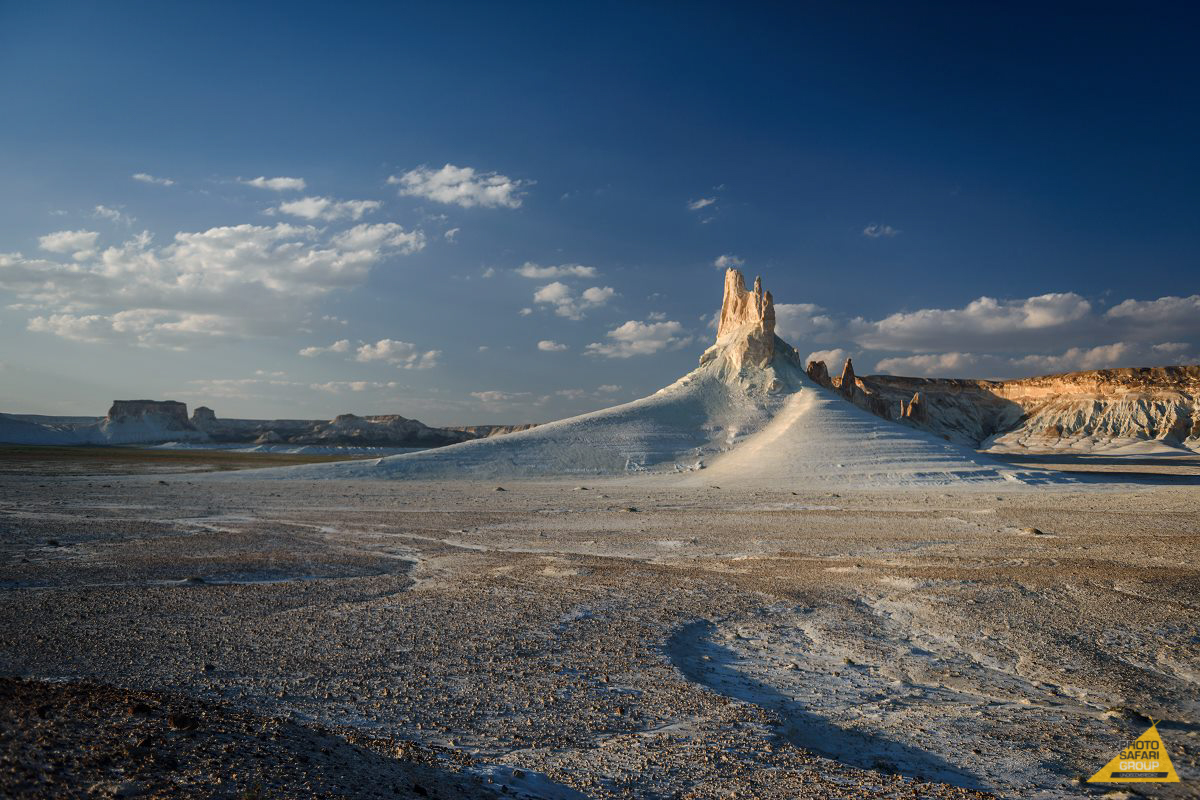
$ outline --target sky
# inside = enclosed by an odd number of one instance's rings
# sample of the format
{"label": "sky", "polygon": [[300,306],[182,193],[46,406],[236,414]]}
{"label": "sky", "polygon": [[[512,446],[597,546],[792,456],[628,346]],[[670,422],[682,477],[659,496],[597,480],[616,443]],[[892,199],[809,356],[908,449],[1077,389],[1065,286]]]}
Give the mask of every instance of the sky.
{"label": "sky", "polygon": [[330,418],[339,413],[397,413],[437,425],[551,420],[648,395],[690,370],[713,337],[726,266],[760,276],[776,300],[780,336],[836,369],[851,355],[858,373],[1003,378],[1094,368],[1195,363],[1200,359],[1200,65],[1193,42],[1197,14],[1184,5],[888,3],[81,3],[0,1],[0,412],[102,415],[113,398],[177,399],[231,418]]}

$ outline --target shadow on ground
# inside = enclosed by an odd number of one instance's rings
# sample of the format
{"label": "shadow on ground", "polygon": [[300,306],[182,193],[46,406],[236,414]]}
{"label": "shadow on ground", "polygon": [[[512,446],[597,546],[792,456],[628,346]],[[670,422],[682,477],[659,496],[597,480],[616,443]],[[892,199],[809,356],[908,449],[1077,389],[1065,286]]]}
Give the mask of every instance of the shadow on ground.
{"label": "shadow on ground", "polygon": [[782,719],[776,734],[793,744],[835,761],[860,768],[931,780],[971,789],[988,789],[977,776],[950,763],[938,755],[907,744],[880,736],[868,736],[839,727],[823,717],[807,710],[801,702],[766,685],[748,678],[739,671],[735,653],[711,640],[716,626],[709,620],[701,620],[682,626],[668,641],[667,652],[674,665],[689,679],[725,696],[753,704],[777,714]]}

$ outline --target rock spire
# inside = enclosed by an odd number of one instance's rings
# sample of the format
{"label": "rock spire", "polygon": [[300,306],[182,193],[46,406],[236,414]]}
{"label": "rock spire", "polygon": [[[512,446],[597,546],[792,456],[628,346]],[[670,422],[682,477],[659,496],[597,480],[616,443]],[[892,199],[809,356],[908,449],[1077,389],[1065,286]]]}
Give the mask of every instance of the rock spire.
{"label": "rock spire", "polygon": [[771,293],[763,290],[760,278],[756,278],[752,290],[747,290],[743,275],[738,269],[727,269],[725,277],[724,294],[718,325],[717,343],[701,357],[702,364],[724,354],[734,369],[740,369],[744,364],[764,368],[770,364],[774,355],[775,330],[775,313]]}

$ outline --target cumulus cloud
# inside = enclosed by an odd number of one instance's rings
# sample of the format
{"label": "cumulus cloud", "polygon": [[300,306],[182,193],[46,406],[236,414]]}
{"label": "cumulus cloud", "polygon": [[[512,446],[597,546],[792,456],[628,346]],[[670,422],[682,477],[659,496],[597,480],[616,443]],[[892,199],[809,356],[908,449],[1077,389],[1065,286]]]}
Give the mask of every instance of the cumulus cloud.
{"label": "cumulus cloud", "polygon": [[821,340],[838,330],[839,324],[820,306],[809,303],[798,303],[796,304],[776,304],[776,333],[784,340],[795,343],[807,343]]}
{"label": "cumulus cloud", "polygon": [[356,352],[355,360],[361,362],[382,361],[406,369],[425,369],[435,367],[441,354],[440,350],[422,351],[413,343],[389,339],[382,339],[372,344],[367,343],[360,346]]}
{"label": "cumulus cloud", "polygon": [[590,287],[577,296],[569,286],[559,281],[555,281],[536,290],[533,296],[534,303],[552,306],[556,315],[575,320],[582,319],[586,311],[605,305],[617,293],[610,287]]}
{"label": "cumulus cloud", "polygon": [[970,370],[980,363],[980,357],[971,353],[949,352],[937,354],[925,354],[903,357],[895,357],[882,359],[876,364],[875,371],[884,374],[889,374],[924,377],[934,376],[957,377],[965,370]]}
{"label": "cumulus cloud", "polygon": [[1106,323],[1118,325],[1122,327],[1137,326],[1148,326],[1159,336],[1167,335],[1176,336],[1200,336],[1200,295],[1194,294],[1186,297],[1176,296],[1166,296],[1146,301],[1128,299],[1110,308],[1104,315]]}
{"label": "cumulus cloud", "polygon": [[1087,318],[1091,311],[1091,303],[1074,292],[1045,294],[1020,300],[999,300],[984,296],[959,309],[930,309],[892,314],[876,322],[855,321],[855,339],[861,346],[881,349],[939,350],[948,342],[968,343],[973,348],[977,342],[1006,340],[1010,345],[1023,335],[1021,341],[1040,339],[1069,324]]}
{"label": "cumulus cloud", "polygon": [[448,229],[444,232],[443,236],[446,241],[452,243],[456,242],[456,238],[461,229],[458,227]]}
{"label": "cumulus cloud", "polygon": [[537,343],[537,347],[540,351],[553,352],[560,352],[569,349],[567,345],[556,342],[552,340],[541,340]]}
{"label": "cumulus cloud", "polygon": [[358,380],[360,381],[333,381],[308,384],[311,389],[335,394],[339,394],[344,391],[360,392],[383,389],[395,389],[399,384],[393,381],[385,382]]}
{"label": "cumulus cloud", "polygon": [[622,387],[620,385],[612,384],[604,384],[597,387],[597,391],[603,393],[614,393],[620,391]]}
{"label": "cumulus cloud", "polygon": [[686,336],[682,325],[675,321],[653,322],[649,323],[631,320],[606,333],[608,341],[589,344],[585,351],[589,354],[611,358],[627,358],[640,355],[649,355],[665,350],[678,348],[690,342],[692,337]]}
{"label": "cumulus cloud", "polygon": [[847,350],[840,348],[821,350],[810,352],[804,361],[805,366],[809,361],[824,361],[831,373],[836,371],[845,361],[850,355]]}
{"label": "cumulus cloud", "polygon": [[311,220],[335,221],[341,219],[359,220],[363,215],[378,209],[382,205],[380,201],[366,200],[354,200],[338,201],[328,197],[310,196],[293,201],[282,203],[272,211]]}
{"label": "cumulus cloud", "polygon": [[96,205],[93,210],[92,216],[98,219],[105,219],[118,224],[130,225],[137,220],[133,217],[125,213],[119,209],[103,205]]}
{"label": "cumulus cloud", "polygon": [[744,264],[744,260],[736,255],[728,254],[724,254],[717,257],[713,262],[713,266],[723,269],[734,268],[741,268]]}
{"label": "cumulus cloud", "polygon": [[471,396],[477,399],[486,405],[492,405],[509,404],[520,401],[526,401],[533,396],[528,392],[508,392],[496,390],[470,392]]}
{"label": "cumulus cloud", "polygon": [[175,181],[169,178],[159,177],[142,172],[132,174],[132,179],[144,183],[163,186],[171,186],[175,184]]}
{"label": "cumulus cloud", "polygon": [[553,266],[540,266],[531,262],[528,262],[515,270],[517,274],[523,277],[535,279],[543,279],[567,277],[577,277],[590,278],[596,276],[597,271],[594,267],[575,264],[569,264]]}
{"label": "cumulus cloud", "polygon": [[93,257],[95,253],[95,247],[99,236],[98,232],[82,230],[75,231],[59,231],[39,237],[39,247],[43,250],[54,253],[70,255],[77,261],[83,261]]}
{"label": "cumulus cloud", "polygon": [[1135,366],[1159,366],[1182,363],[1196,363],[1200,358],[1194,352],[1189,355],[1190,344],[1173,342],[1154,344],[1130,342],[1116,342],[1092,347],[1072,347],[1060,352],[1047,354],[1009,355],[989,353],[952,352],[884,358],[877,363],[876,370],[881,373],[922,377],[995,377],[1000,378]]}
{"label": "cumulus cloud", "polygon": [[169,243],[156,247],[149,232],[138,234],[117,245],[101,249],[97,247],[98,234],[90,231],[61,231],[41,237],[38,244],[47,252],[71,256],[67,261],[26,257],[18,253],[0,254],[0,289],[14,293],[22,308],[40,311],[29,323],[30,329],[83,341],[121,340],[172,347],[215,337],[285,335],[294,331],[306,314],[308,301],[332,291],[360,285],[380,259],[413,251],[423,245],[423,237],[393,225],[361,226],[331,237],[314,227],[281,223],[273,226],[239,225],[176,233]]}
{"label": "cumulus cloud", "polygon": [[302,191],[308,186],[303,178],[287,177],[279,177],[269,178],[261,176],[256,178],[247,180],[239,179],[239,183],[257,188],[275,191]]}
{"label": "cumulus cloud", "polygon": [[921,376],[986,377],[1016,377],[1042,373],[1134,365],[1155,365],[1195,363],[1200,335],[1200,295],[1162,297],[1152,300],[1127,299],[1103,311],[1077,293],[1064,292],[1003,300],[984,296],[957,308],[931,308],[893,313],[876,320],[840,317],[816,304],[776,304],[777,334],[794,344],[842,349],[853,342],[855,351],[877,359],[876,371]]}
{"label": "cumulus cloud", "polygon": [[862,234],[869,238],[890,238],[898,235],[901,231],[889,225],[873,223],[863,229]]}
{"label": "cumulus cloud", "polygon": [[524,193],[523,188],[531,182],[512,179],[499,173],[478,171],[473,168],[447,164],[436,170],[422,166],[399,175],[389,176],[387,183],[399,186],[399,195],[419,197],[441,203],[458,205],[462,207],[502,208],[517,208],[521,206]]}
{"label": "cumulus cloud", "polygon": [[393,249],[400,254],[407,255],[423,249],[426,243],[424,234],[420,230],[408,231],[398,224],[390,223],[361,224],[333,236],[331,242],[337,246],[353,252],[374,252],[386,248]]}
{"label": "cumulus cloud", "polygon": [[299,355],[306,357],[314,357],[326,353],[348,353],[352,345],[348,339],[343,339],[336,341],[327,347],[312,346],[303,348],[299,351]]}

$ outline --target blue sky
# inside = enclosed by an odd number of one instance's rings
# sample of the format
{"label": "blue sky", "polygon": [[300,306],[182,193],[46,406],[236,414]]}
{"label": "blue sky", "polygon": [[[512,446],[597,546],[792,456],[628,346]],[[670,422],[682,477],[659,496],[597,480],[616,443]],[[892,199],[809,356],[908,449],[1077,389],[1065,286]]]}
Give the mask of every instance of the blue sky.
{"label": "blue sky", "polygon": [[1199,69],[1183,7],[1068,6],[948,4],[322,4],[0,3],[0,411],[101,414],[114,397],[150,396],[213,406],[220,416],[327,417],[340,412],[399,413],[435,423],[547,420],[647,394],[689,370],[713,333],[706,323],[719,304],[723,263],[761,275],[780,307],[780,332],[805,354],[854,355],[859,372],[1002,378],[1084,368],[1195,362],[1200,345]]}

